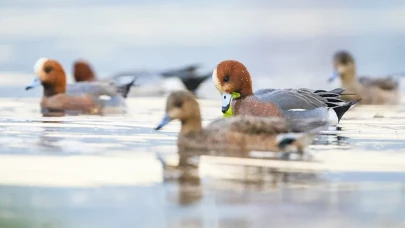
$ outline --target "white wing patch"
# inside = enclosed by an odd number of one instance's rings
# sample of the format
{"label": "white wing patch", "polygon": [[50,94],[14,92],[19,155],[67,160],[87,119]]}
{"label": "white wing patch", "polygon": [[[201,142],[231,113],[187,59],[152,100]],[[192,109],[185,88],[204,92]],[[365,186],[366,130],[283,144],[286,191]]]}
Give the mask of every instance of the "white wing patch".
{"label": "white wing patch", "polygon": [[111,100],[111,97],[107,95],[102,95],[98,97],[100,98],[98,99],[105,100]]}
{"label": "white wing patch", "polygon": [[296,112],[302,111],[306,111],[306,109],[290,109],[287,111],[298,111]]}

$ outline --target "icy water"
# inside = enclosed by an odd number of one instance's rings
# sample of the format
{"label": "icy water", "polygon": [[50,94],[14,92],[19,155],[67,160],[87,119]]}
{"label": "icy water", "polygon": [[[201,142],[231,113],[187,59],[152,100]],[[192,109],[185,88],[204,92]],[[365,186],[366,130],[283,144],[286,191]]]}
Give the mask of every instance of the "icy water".
{"label": "icy water", "polygon": [[[213,153],[200,156],[185,152],[178,153],[175,145],[179,122],[172,123],[160,132],[153,131],[163,114],[165,98],[143,97],[132,97],[128,99],[129,114],[118,116],[76,116],[56,118],[44,118],[39,115],[38,98],[21,98],[0,98],[0,227],[98,227],[303,227],[404,227],[405,195],[405,115],[404,104],[398,107],[358,107],[348,112],[341,124],[342,130],[326,132],[315,140],[313,145],[308,148],[304,160],[282,161],[274,158],[275,154],[251,153],[251,159],[240,159],[231,155],[217,155]],[[220,103],[216,100],[200,100],[205,124],[220,116]]]}

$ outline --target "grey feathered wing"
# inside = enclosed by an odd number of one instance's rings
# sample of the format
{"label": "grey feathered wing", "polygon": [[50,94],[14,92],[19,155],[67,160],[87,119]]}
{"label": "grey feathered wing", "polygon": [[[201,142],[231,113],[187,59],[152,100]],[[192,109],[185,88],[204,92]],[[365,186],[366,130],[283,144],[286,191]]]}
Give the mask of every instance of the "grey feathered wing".
{"label": "grey feathered wing", "polygon": [[[272,101],[279,109],[283,117],[291,120],[294,119],[304,119],[313,118],[321,120],[325,120],[329,118],[329,113],[328,115],[329,108],[333,108],[336,113],[338,121],[339,122],[345,112],[352,106],[357,103],[357,101],[349,102],[345,102],[338,97],[343,93],[344,89],[338,88],[330,91],[303,89],[270,89],[260,90],[255,93],[257,98],[264,102],[268,102]],[[294,111],[296,110],[303,110],[301,111]]]}
{"label": "grey feathered wing", "polygon": [[[120,88],[116,86],[110,82],[97,81],[95,82],[81,82],[73,84],[68,84],[66,93],[71,96],[79,96],[85,94],[89,95],[102,111],[102,113],[126,113],[126,108],[125,99],[121,93]],[[109,98],[104,99],[100,96],[108,96]]]}
{"label": "grey feathered wing", "polygon": [[115,87],[112,83],[106,82],[77,82],[79,83],[72,84],[68,84],[66,93],[73,96],[83,94],[88,94],[94,97],[98,97],[104,95],[109,96],[113,96],[117,95],[117,87]]}
{"label": "grey feathered wing", "polygon": [[298,109],[303,109],[307,110],[322,107],[327,107],[327,99],[315,93],[311,90],[307,89],[279,89],[277,90],[258,90],[255,94],[259,99],[265,102],[269,102],[271,101],[275,103],[279,108],[283,110]]}

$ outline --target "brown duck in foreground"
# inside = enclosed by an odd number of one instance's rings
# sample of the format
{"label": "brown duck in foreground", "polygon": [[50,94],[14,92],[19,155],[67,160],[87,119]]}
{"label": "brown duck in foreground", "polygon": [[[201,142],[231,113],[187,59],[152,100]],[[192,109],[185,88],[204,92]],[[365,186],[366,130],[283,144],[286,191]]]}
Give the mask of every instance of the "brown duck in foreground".
{"label": "brown duck in foreground", "polygon": [[216,120],[203,129],[202,125],[199,105],[193,94],[187,91],[177,91],[170,94],[167,99],[166,108],[166,114],[162,121],[156,129],[160,129],[171,121],[177,119],[181,121],[181,130],[178,137],[177,144],[180,149],[215,150],[225,151],[229,150],[246,151],[302,151],[304,147],[311,143],[313,139],[320,130],[327,128],[327,121],[312,120],[288,122],[282,118],[272,117],[239,116]]}

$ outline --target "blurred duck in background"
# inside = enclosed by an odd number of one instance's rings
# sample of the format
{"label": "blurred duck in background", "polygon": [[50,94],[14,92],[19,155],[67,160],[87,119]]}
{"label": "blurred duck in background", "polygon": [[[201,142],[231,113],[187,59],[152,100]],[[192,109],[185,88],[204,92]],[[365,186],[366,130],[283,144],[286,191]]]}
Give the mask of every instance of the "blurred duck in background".
{"label": "blurred duck in background", "polygon": [[[73,65],[73,75],[75,82],[91,82],[98,81],[114,83],[114,84],[118,85],[120,84],[118,79],[121,77],[130,77],[130,81],[136,81],[139,75],[135,73],[129,72],[125,72],[118,74],[120,75],[115,75],[112,77],[102,78],[98,78],[95,73],[95,72],[90,64],[90,63],[85,60],[80,59],[80,60],[75,61]],[[132,83],[133,86],[136,86],[135,83]]]}
{"label": "blurred duck in background", "polygon": [[66,74],[61,64],[56,60],[45,58],[39,58],[34,65],[34,71],[37,76],[30,85],[26,86],[26,90],[32,89],[38,86],[43,86],[43,96],[40,103],[41,109],[41,113],[45,116],[62,116],[66,114],[121,114],[126,112],[125,99],[135,80],[121,86],[117,86],[112,83],[100,81],[92,81],[80,82],[73,84],[67,84]]}
{"label": "blurred duck in background", "polygon": [[339,51],[334,54],[333,60],[334,68],[334,72],[332,76],[329,80],[330,83],[337,78],[340,78],[342,87],[346,88],[349,93],[354,93],[353,95],[347,96],[342,96],[342,99],[349,101],[359,99],[361,99],[360,104],[377,105],[396,105],[400,103],[399,81],[391,75],[383,78],[358,77],[356,71],[356,65],[353,57],[348,51]]}
{"label": "blurred duck in background", "polygon": [[[120,72],[104,80],[110,80],[117,81],[121,78],[130,76],[131,77],[145,77],[153,75],[157,75],[165,79],[176,78],[180,79],[186,89],[190,91],[195,94],[200,85],[208,78],[211,76],[211,73],[204,74],[200,74],[196,71],[201,67],[195,63],[194,65],[189,65],[181,68],[168,70],[164,71],[155,72],[149,71],[126,71]],[[92,68],[88,62],[84,60],[76,60],[73,67],[73,72],[74,78],[76,82],[89,81],[93,81],[98,80]],[[153,89],[158,93],[164,93],[161,88]],[[163,90],[171,90],[170,86],[163,86]],[[173,90],[180,89],[176,85],[172,83]],[[159,86],[156,83],[155,86]]]}

